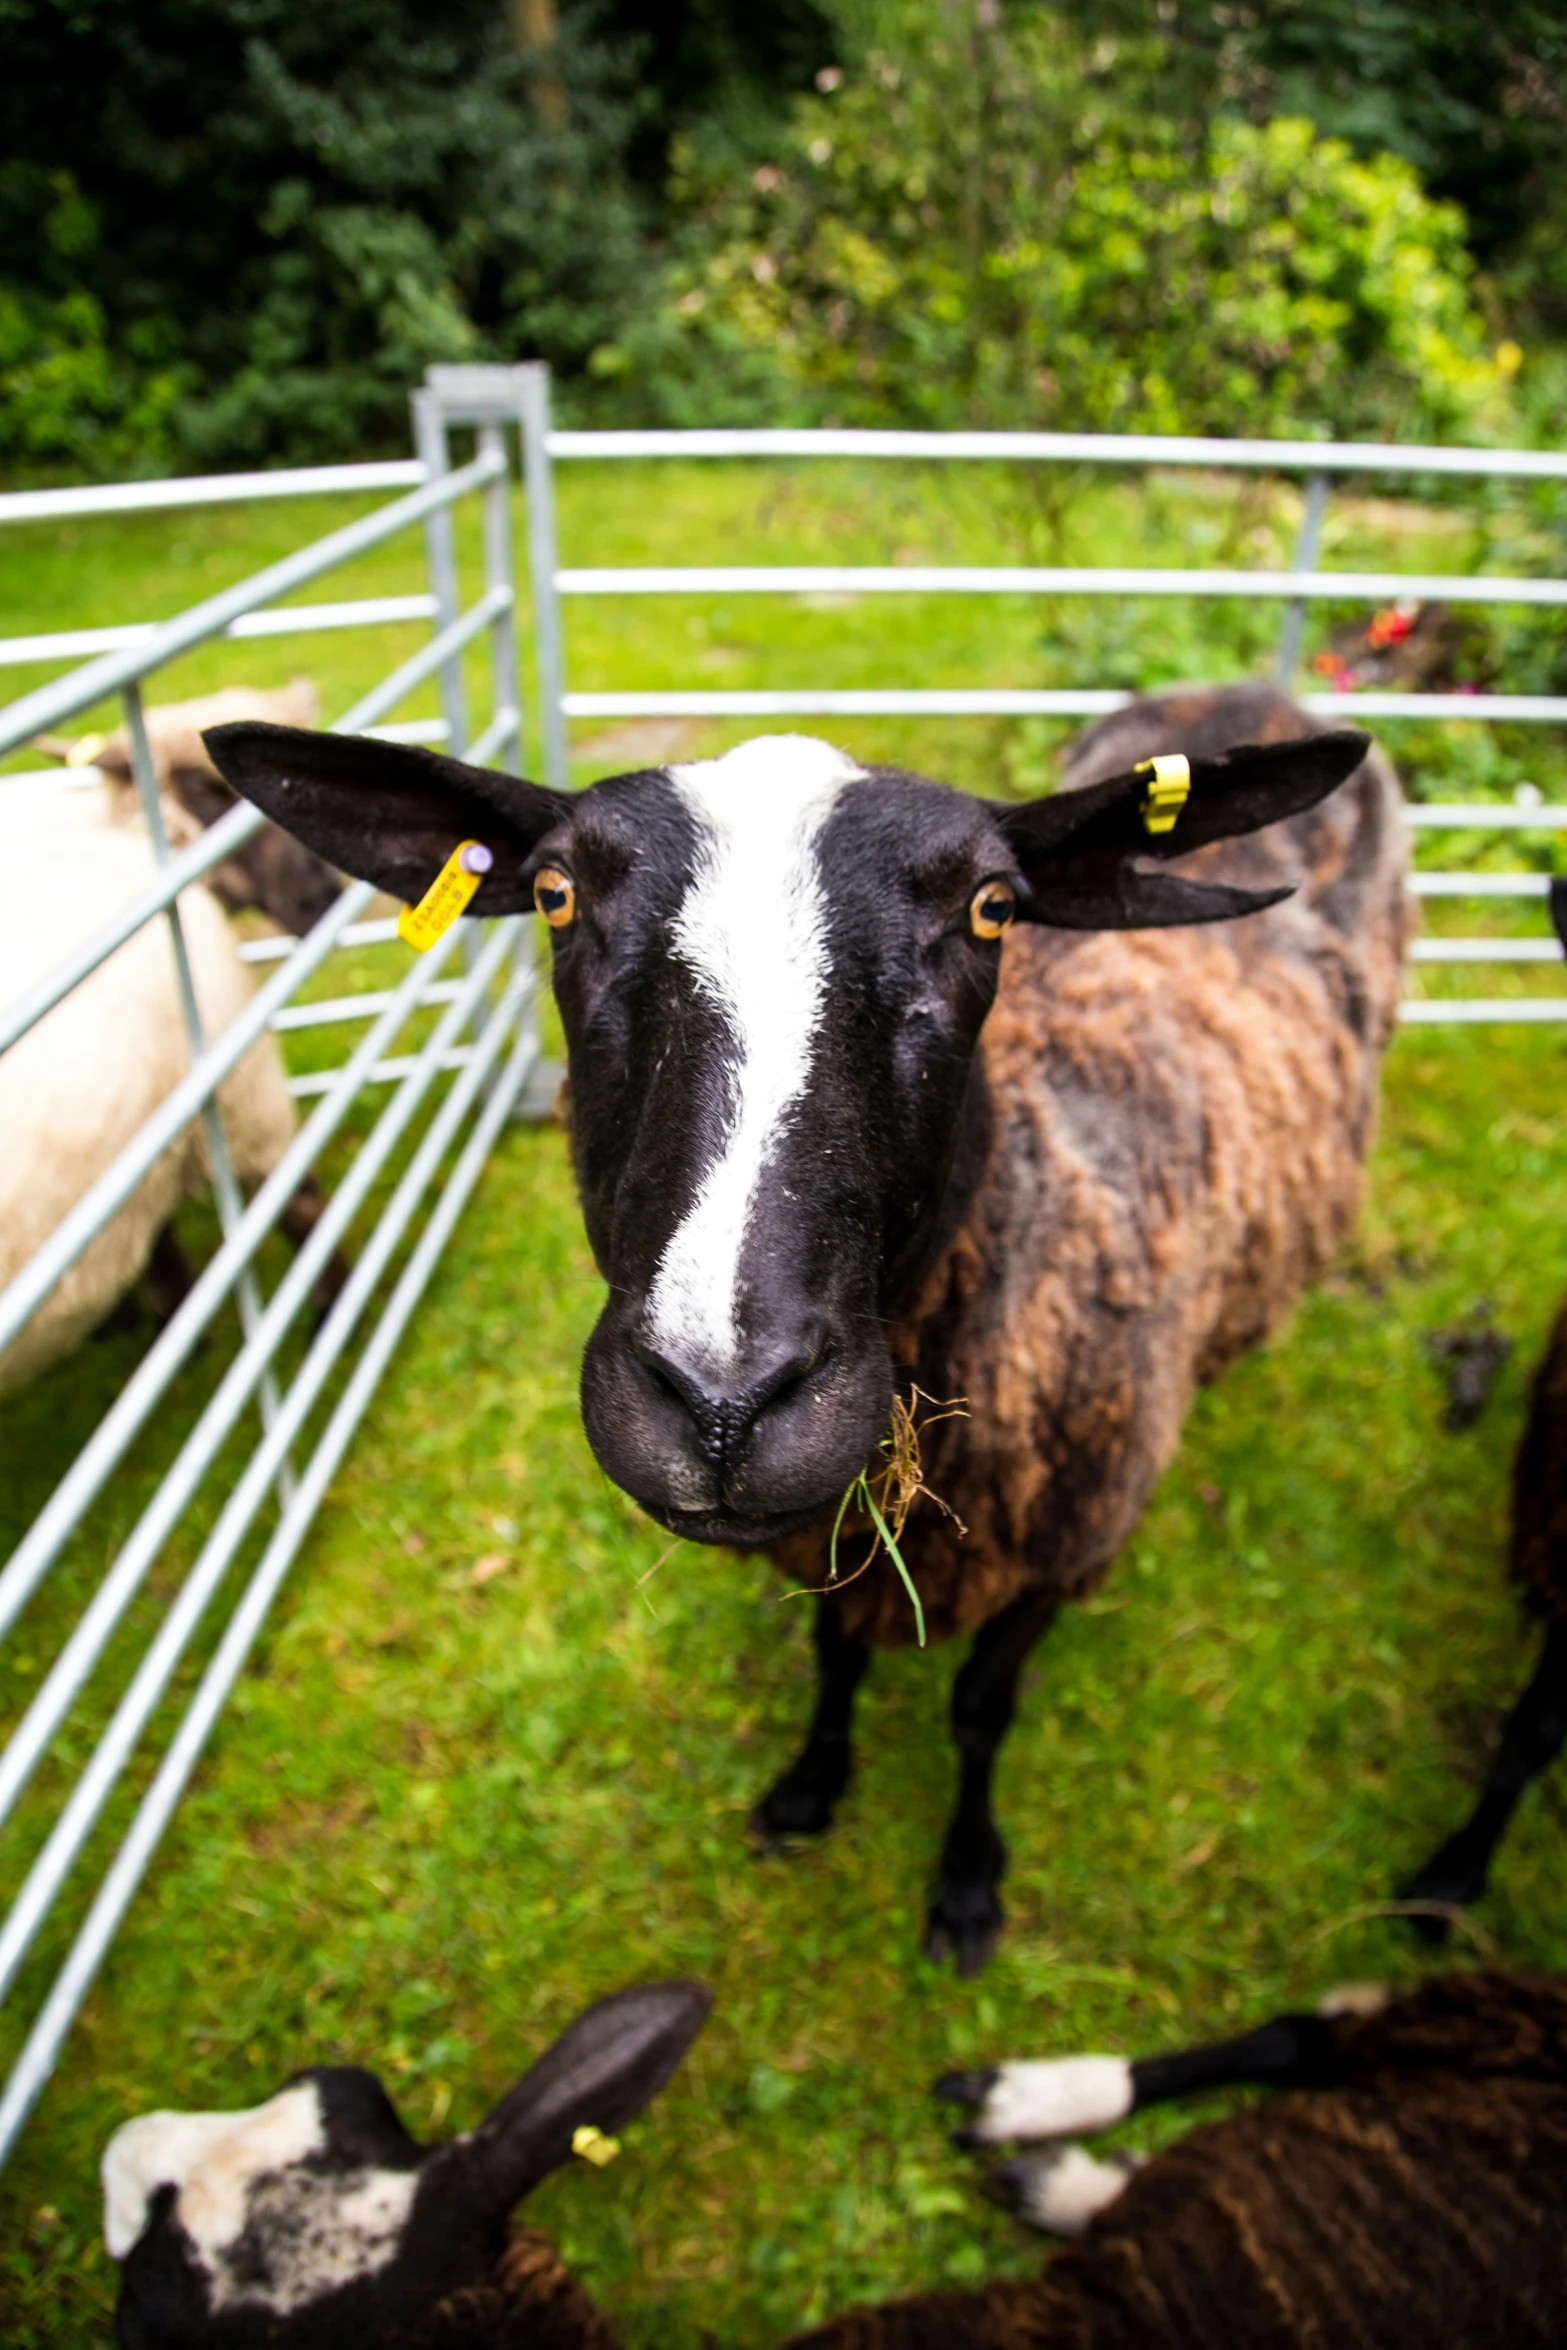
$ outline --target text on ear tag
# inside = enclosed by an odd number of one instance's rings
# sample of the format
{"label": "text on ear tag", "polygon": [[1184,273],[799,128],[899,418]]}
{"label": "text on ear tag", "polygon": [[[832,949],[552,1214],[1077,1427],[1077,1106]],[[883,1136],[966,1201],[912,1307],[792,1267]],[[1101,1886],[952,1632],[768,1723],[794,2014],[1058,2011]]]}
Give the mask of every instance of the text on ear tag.
{"label": "text on ear tag", "polygon": [[1133,773],[1150,778],[1142,809],[1145,828],[1151,835],[1171,832],[1188,796],[1190,787],[1190,764],[1185,754],[1158,755],[1135,766]]}
{"label": "text on ear tag", "polygon": [[580,2125],[573,2132],[571,2152],[598,2167],[605,2167],[615,2159],[621,2150],[619,2140],[604,2133],[592,2125]]}
{"label": "text on ear tag", "polygon": [[422,953],[434,945],[467,907],[494,861],[492,852],[478,841],[464,841],[458,845],[418,904],[402,908],[398,920],[398,936]]}

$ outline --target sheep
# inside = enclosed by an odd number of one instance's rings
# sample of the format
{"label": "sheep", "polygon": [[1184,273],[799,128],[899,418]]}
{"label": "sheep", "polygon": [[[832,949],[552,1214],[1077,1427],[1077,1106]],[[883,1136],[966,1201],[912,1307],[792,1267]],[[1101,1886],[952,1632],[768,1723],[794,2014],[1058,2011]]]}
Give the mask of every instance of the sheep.
{"label": "sheep", "polygon": [[[1528,1783],[1551,1763],[1567,1739],[1567,1301],[1564,1297],[1533,1380],[1525,1430],[1513,1463],[1509,1571],[1527,1609],[1544,1621],[1545,1630],[1534,1672],[1510,1713],[1484,1787],[1469,1818],[1400,1889],[1401,1902],[1432,1905],[1411,1919],[1418,1933],[1436,1944],[1447,1938],[1452,1912],[1478,1902],[1485,1889],[1492,1861]],[[1552,882],[1550,909],[1567,952],[1567,879]]]}
{"label": "sheep", "polygon": [[[161,918],[143,927],[0,1058],[0,1129],[7,1141],[0,1172],[0,1288],[2,1292],[188,1070],[189,1051],[171,940]],[[9,811],[0,876],[0,1007],[15,1002],[156,876],[152,845],[141,822],[128,822],[102,795],[50,791]],[[208,1182],[206,1135],[194,1121],[74,1262],[0,1357],[0,1394],[30,1381],[96,1329],[150,1268],[160,1310],[173,1310],[190,1281],[167,1224],[176,1203]],[[237,1179],[252,1189],[274,1169],[295,1134],[295,1120],[277,1045],[265,1034],[244,1055],[217,1092],[220,1122]],[[214,1037],[243,1011],[251,981],[219,904],[204,887],[192,885],[179,900],[202,1029]],[[277,834],[269,862],[234,877],[286,920],[318,891],[315,859]],[[303,1241],[325,1204],[313,1175],[300,1186],[283,1215],[284,1228]],[[317,1301],[327,1303],[347,1275],[339,1254],[325,1270]]]}
{"label": "sheep", "polygon": [[125,2124],[111,2138],[102,2161],[106,2247],[123,2266],[116,2316],[120,2350],[242,2350],[264,2341],[282,2350],[594,2350],[617,2350],[618,2336],[542,2235],[527,2231],[507,2243],[509,2213],[523,2195],[576,2152],[602,2162],[616,2132],[659,2093],[706,2022],[712,1999],[700,1984],[673,1982],[631,1989],[601,2000],[580,2015],[472,2133],[440,2145],[420,2146],[406,2133],[376,2075],[351,2066],[315,2067],[298,2074],[269,2102],[241,2114],[150,2113]]}
{"label": "sheep", "polygon": [[[976,2110],[969,2138],[980,2144],[1105,2127],[1158,2100],[1245,2082],[1287,2094],[1192,2132],[1139,2166],[1056,2146],[1021,2156],[1003,2175],[1023,2217],[1080,2237],[1033,2278],[857,2309],[792,2340],[786,2350],[1209,2350],[1230,2342],[1261,2350],[1353,2343],[1359,2350],[1557,2346],[1567,2331],[1567,1986],[1498,1972],[1439,1976],[1390,2003],[1363,1995],[1280,2017],[1234,2040],[1131,2063],[1105,2055],[999,2067],[937,2084]],[[588,2009],[470,2136],[426,2147],[408,2137],[374,2074],[348,2067],[315,2067],[245,2114],[149,2114],[120,2127],[103,2156],[106,2243],[122,2267],[116,2331],[123,2350],[486,2350],[617,2350],[618,2334],[540,2234],[505,2234],[511,2205],[575,2150],[592,2160],[671,2075],[710,2011],[703,1988],[681,1982],[626,1992]]]}
{"label": "sheep", "polygon": [[[204,749],[202,729],[247,718],[312,729],[319,722],[319,699],[312,680],[300,675],[275,691],[232,686],[186,702],[148,706],[143,713],[166,835],[175,847],[185,847],[236,803]],[[206,875],[206,885],[230,911],[263,905],[285,929],[303,936],[336,898],[341,885],[331,867],[268,825]],[[139,828],[142,819],[128,732],[122,727],[108,735],[91,735],[69,745],[49,740],[41,746],[75,766],[90,764],[102,775],[107,791],[108,821]]]}
{"label": "sheep", "polygon": [[842,1497],[880,1453],[895,1392],[963,1403],[929,1426],[923,1474],[950,1512],[916,1511],[901,1546],[932,1635],[976,1634],[952,1693],[961,1786],[930,1903],[926,1947],[973,1971],[999,1931],[1005,1850],[990,1813],[990,1782],[1025,1657],[1060,1605],[1100,1582],[1172,1451],[1195,1385],[1266,1334],[1335,1250],[1355,1212],[1408,930],[1405,834],[1397,778],[1363,733],[1321,734],[1282,692],[1257,686],[1176,691],[1133,704],[1083,736],[1054,797],[988,803],[799,737],[760,738],[709,761],[611,778],[571,797],[409,749],[243,724],[210,731],[207,746],[226,779],[315,850],[405,899],[419,899],[468,837],[493,852],[473,914],[541,910],[554,942],[554,981],[568,1045],[571,1142],[586,1226],[609,1296],[584,1355],[581,1406],[603,1469],[676,1536],[770,1553],[795,1586],[815,1590],[819,1696],[807,1746],[754,1815],[763,1842],[825,1830],[850,1777],[852,1699],[874,1649],[916,1637],[915,1612],[860,1508],[830,1540]]}
{"label": "sheep", "polygon": [[1055,2146],[1017,2159],[1003,2177],[1023,2216],[1080,2238],[1031,2280],[998,2282],[977,2293],[939,2291],[849,2313],[792,2341],[787,2350],[1207,2350],[1238,2343],[1250,2350],[1404,2350],[1416,2343],[1454,2350],[1560,2345],[1567,2323],[1567,1985],[1499,1972],[1442,1975],[1387,2003],[1327,2001],[1321,2014],[1286,2014],[1235,2040],[1132,2063],[1102,2055],[948,2077],[937,2090],[976,2106],[973,2142],[1098,2130],[1155,2101],[1234,2083],[1267,2083],[1292,2093],[1195,2130],[1141,2165],[1093,2162],[1080,2148]]}

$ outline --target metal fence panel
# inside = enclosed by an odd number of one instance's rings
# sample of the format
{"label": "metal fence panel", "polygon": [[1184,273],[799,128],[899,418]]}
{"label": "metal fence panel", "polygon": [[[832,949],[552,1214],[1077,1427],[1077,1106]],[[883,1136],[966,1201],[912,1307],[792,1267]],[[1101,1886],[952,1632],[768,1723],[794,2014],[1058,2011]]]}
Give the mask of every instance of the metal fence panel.
{"label": "metal fence panel", "polygon": [[[258,812],[242,805],[177,854],[164,839],[153,758],[142,716],[142,682],[179,654],[212,641],[423,621],[431,636],[337,719],[339,729],[446,742],[471,761],[517,767],[521,725],[508,508],[515,475],[505,446],[529,371],[494,368],[469,381],[460,418],[429,388],[415,400],[417,456],[412,462],[0,496],[0,524],[208,506],[229,500],[391,490],[405,493],[173,618],[0,642],[0,665],[88,656],[85,663],[0,710],[0,752],[13,750],[113,693],[120,698],[156,874],[106,924],[0,1015],[0,1053],[16,1044],[146,923],[168,927],[191,1068],[0,1295],[1,1350],[194,1119],[204,1127],[220,1243],[0,1570],[0,1641],[32,1622],[64,1553],[220,1312],[237,1309],[240,1335],[154,1492],[45,1666],[0,1755],[0,1825],[26,1804],[37,1831],[37,1774],[87,1694],[101,1718],[86,1763],[71,1780],[0,1928],[0,2002],[47,1929],[70,1939],[0,2095],[0,2161],[15,2142],[314,1514],[501,1129],[537,1089],[539,1048],[530,945],[520,921],[459,926],[426,957],[373,970],[360,962],[325,1000],[296,1000],[345,948],[390,948],[396,922],[372,915],[373,890],[352,883],[304,939],[253,939],[239,949],[260,982],[245,1008],[217,1035],[203,1033],[178,897],[260,828]],[[337,1031],[352,1023],[364,1031],[337,1065],[292,1076],[302,1120],[281,1159],[247,1202],[228,1159],[216,1088],[260,1036]],[[93,1886],[82,1863],[91,1837],[128,1766],[142,1753],[177,1668],[212,1625],[217,1640],[118,1850]],[[424,528],[431,587],[420,595],[279,608],[277,600],[416,525]],[[306,1175],[361,1102],[374,1110],[319,1218],[269,1296],[258,1279],[258,1252]],[[213,1524],[117,1688],[105,1654],[198,1500],[217,1505]],[[386,1181],[391,1193],[354,1245],[346,1284],[306,1344],[295,1335],[322,1267]],[[461,502],[479,501],[484,582],[464,605],[452,521]],[[463,651],[488,647],[489,714],[470,740],[463,689]],[[389,714],[427,679],[438,681],[442,720],[392,720]],[[476,455],[454,466],[447,436],[454,420],[478,426]],[[248,1449],[226,1488],[213,1485],[221,1454],[249,1426]],[[257,1538],[264,1544],[236,1602],[227,1590],[236,1557]]]}
{"label": "metal fence panel", "polygon": [[[912,594],[1265,598],[1284,606],[1274,672],[1281,683],[1293,683],[1311,602],[1405,597],[1470,605],[1558,608],[1567,603],[1567,578],[1321,569],[1318,558],[1333,482],[1389,476],[1408,487],[1424,480],[1551,481],[1567,479],[1567,453],[1138,435],[891,431],[816,428],[613,431],[553,430],[542,376],[524,406],[524,459],[530,490],[530,561],[547,781],[564,782],[568,722],[636,718],[1095,717],[1124,706],[1132,695],[1100,686],[915,688],[567,690],[563,608],[582,599],[703,595]],[[1288,569],[1139,566],[739,565],[561,566],[556,551],[551,471],[559,463],[744,459],[1056,464],[1285,473],[1304,478],[1305,498],[1293,563]],[[1304,707],[1326,718],[1433,720],[1446,724],[1567,723],[1567,695],[1366,691],[1302,692]],[[1420,1024],[1567,1021],[1567,994],[1541,998],[1410,999],[1404,1017]],[[1547,882],[1535,872],[1465,874],[1424,871],[1414,881],[1422,897],[1544,898]],[[1420,964],[1557,961],[1555,941],[1433,938],[1421,944]],[[1567,828],[1567,808],[1412,809],[1417,820],[1500,832]],[[431,383],[463,376],[465,370],[432,369]]]}

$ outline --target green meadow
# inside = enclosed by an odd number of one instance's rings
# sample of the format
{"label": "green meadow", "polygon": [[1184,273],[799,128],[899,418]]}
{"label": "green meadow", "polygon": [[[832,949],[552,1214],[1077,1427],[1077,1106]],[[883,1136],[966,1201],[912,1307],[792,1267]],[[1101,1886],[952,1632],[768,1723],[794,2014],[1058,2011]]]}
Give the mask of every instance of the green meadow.
{"label": "green meadow", "polygon": [[[811,1702],[808,1618],[764,1564],[668,1542],[595,1468],[577,1417],[577,1358],[601,1302],[554,1124],[508,1129],[359,1434],[0,2187],[0,2340],[72,2350],[106,2341],[116,2279],[98,2236],[97,2156],[112,2127],[137,2110],[254,2104],[305,2061],[363,2061],[381,2070],[416,2134],[467,2128],[582,2004],[632,1979],[694,1973],[715,1989],[716,2017],[682,2073],[604,2173],[576,2164],[530,2202],[637,2350],[701,2341],[759,2345],[856,2298],[1028,2269],[1040,2250],[987,2199],[927,2091],[939,2071],[994,2055],[1169,2046],[1310,1999],[1327,1986],[1485,1954],[1545,1967],[1567,1955],[1567,1774],[1532,1791],[1473,1926],[1436,1962],[1384,1910],[1395,1882],[1454,1823],[1533,1650],[1502,1583],[1506,1479],[1531,1367],[1567,1271],[1567,1027],[1408,1028],[1393,1046],[1362,1234],[1274,1340],[1200,1397],[1177,1457],[1108,1583],[1040,1646],[999,1777],[1010,1925],[990,1969],[968,1984],[918,1955],[924,1897],[951,1794],[950,1649],[880,1658],[860,1703],[860,1772],[829,1840],[763,1861],[747,1842],[747,1809],[796,1748]],[[563,468],[560,547],[566,563],[1051,561],[1275,564],[1289,559],[1300,503],[1288,489],[1181,476],[1100,481],[840,464]],[[762,685],[1142,685],[1266,670],[1282,614],[1265,601],[691,597],[569,606],[568,678],[578,690]],[[0,568],[0,635],[167,616],[364,509],[338,499],[9,531]],[[235,1340],[221,1325],[196,1355],[0,1654],[0,1713],[13,1722],[193,1422]],[[0,1408],[0,1556],[25,1530],[151,1338],[134,1316]],[[9,1901],[254,1434],[244,1430],[159,1564],[0,1846],[0,1904]],[[856,751],[998,795],[1050,789],[1065,724],[900,720],[826,725]],[[1417,797],[1567,796],[1567,742],[1557,730],[1387,725],[1381,735]],[[310,672],[329,721],[422,638],[409,628],[204,648],[153,681],[151,700]],[[1331,512],[1326,560],[1458,571],[1484,546],[1526,563],[1529,526],[1480,509],[1364,497]],[[0,2021],[0,2064],[9,2065],[148,1774],[140,1762],[117,1795]],[[1515,1348],[1476,1424],[1452,1434],[1427,1340],[1483,1303]],[[578,778],[740,740],[745,725],[674,721],[577,728]],[[418,590],[423,556],[416,532],[304,591],[300,601]],[[1427,929],[1539,931],[1539,909],[1431,902]],[[1567,842],[1444,838],[1442,864],[1567,857]],[[1558,971],[1422,976],[1429,991],[1559,990]],[[216,1636],[210,1627],[156,1723],[155,1755]],[[343,1031],[298,1041],[297,1067],[338,1056]],[[330,1182],[368,1122],[357,1111],[323,1165]],[[395,976],[404,949],[363,950],[364,975]],[[1185,2124],[1165,2114],[1126,2133],[1147,2144]],[[477,581],[477,527],[464,519],[462,557]],[[1344,614],[1313,615],[1307,656]]]}

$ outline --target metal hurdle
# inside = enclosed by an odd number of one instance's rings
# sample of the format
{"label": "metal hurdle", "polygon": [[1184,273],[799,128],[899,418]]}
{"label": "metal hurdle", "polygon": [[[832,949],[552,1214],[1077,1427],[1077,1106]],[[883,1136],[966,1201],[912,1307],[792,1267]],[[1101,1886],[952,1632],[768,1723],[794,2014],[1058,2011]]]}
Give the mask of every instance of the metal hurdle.
{"label": "metal hurdle", "polygon": [[[473,763],[518,768],[522,737],[505,434],[537,369],[467,370],[461,400],[428,385],[414,395],[414,461],[23,494],[0,498],[0,525],[349,490],[405,493],[168,621],[12,639],[0,645],[0,665],[94,656],[0,712],[0,753],[12,751],[111,695],[120,696],[159,870],[155,880],[22,1000],[0,1009],[0,1051],[7,1050],[145,923],[167,922],[183,994],[190,1072],[0,1297],[0,1348],[7,1344],[178,1134],[198,1117],[204,1125],[222,1241],[0,1572],[0,1640],[10,1634],[213,1318],[234,1297],[242,1337],[165,1476],[37,1686],[0,1755],[0,1826],[8,1820],[232,1432],[255,1410],[260,1432],[207,1537],[130,1675],[0,1926],[0,2002],[73,1882],[84,1847],[198,1630],[217,1613],[236,1554],[254,1530],[267,1537],[123,1838],[94,1889],[0,2095],[0,2162],[14,2145],[344,1452],[506,1119],[527,1111],[542,1082],[530,944],[521,921],[465,926],[387,983],[304,1004],[293,999],[341,948],[387,944],[396,923],[366,918],[373,890],[352,884],[305,939],[256,939],[240,949],[261,971],[253,1000],[221,1035],[204,1036],[190,983],[177,897],[260,827],[259,812],[241,805],[177,855],[165,841],[140,698],[144,679],[203,642],[407,621],[430,623],[431,637],[336,720],[338,729],[444,742]],[[337,1066],[291,1080],[303,1119],[285,1158],[248,1204],[234,1181],[215,1107],[216,1087],[265,1027],[286,1033],[353,1022],[365,1032]],[[309,1237],[269,1299],[256,1281],[255,1255],[299,1181],[368,1089],[392,1089]],[[281,605],[278,600],[415,526],[425,531],[429,593],[335,604]],[[331,1311],[282,1386],[274,1365],[327,1257],[400,1147],[410,1154]],[[466,499],[481,503],[483,586],[462,606],[451,521]],[[471,739],[464,709],[462,650],[481,638],[489,645],[489,718]],[[386,723],[413,689],[436,678],[442,719]],[[476,455],[454,467],[448,441],[454,424],[476,430]],[[435,1024],[411,1052],[391,1050],[420,1011]]]}
{"label": "metal hurdle", "polygon": [[[551,428],[547,376],[532,380],[523,418],[529,490],[530,556],[547,781],[566,782],[568,720],[664,716],[749,718],[924,716],[1097,716],[1123,705],[1131,695],[1092,687],[1055,690],[879,687],[849,690],[573,691],[566,684],[562,606],[568,598],[702,594],[1004,594],[1143,597],[1261,597],[1284,608],[1275,672],[1287,684],[1296,673],[1307,606],[1314,600],[1444,599],[1457,604],[1567,605],[1567,578],[1323,571],[1317,561],[1331,488],[1343,479],[1567,480],[1567,453],[1125,435],[793,429],[581,431]],[[561,567],[555,550],[551,477],[555,465],[643,460],[808,460],[830,458],[1268,471],[1302,477],[1306,489],[1294,561],[1288,570],[1148,567],[686,565],[670,567]],[[1366,692],[1302,692],[1304,706],[1325,716],[1398,720],[1567,722],[1567,696]],[[1420,842],[1450,830],[1567,831],[1567,805],[1496,806],[1435,803],[1409,809]],[[1567,994],[1538,997],[1413,998],[1401,1008],[1406,1023],[1567,1021]],[[1561,962],[1553,936],[1522,939],[1427,937],[1414,950],[1420,966]],[[1547,880],[1536,872],[1472,873],[1418,870],[1413,887],[1422,898],[1544,899]]]}

